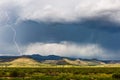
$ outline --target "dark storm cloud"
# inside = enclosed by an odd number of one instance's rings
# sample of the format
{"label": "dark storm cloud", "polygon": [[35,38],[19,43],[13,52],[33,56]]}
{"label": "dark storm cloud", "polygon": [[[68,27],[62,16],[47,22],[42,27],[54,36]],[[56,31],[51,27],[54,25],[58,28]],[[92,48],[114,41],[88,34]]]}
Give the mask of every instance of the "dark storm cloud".
{"label": "dark storm cloud", "polygon": [[85,44],[91,43],[94,44],[99,44],[105,48],[115,50],[119,50],[120,40],[120,25],[106,20],[104,19],[93,19],[91,20],[87,20],[81,23],[61,23],[40,23],[32,21],[27,21],[23,22],[17,27],[16,28],[18,36],[17,37],[18,42],[25,44],[39,42],[53,42],[58,43],[62,41],[66,41]]}
{"label": "dark storm cloud", "polygon": [[[59,0],[27,0],[9,0],[11,1],[5,0],[1,0],[0,3],[0,27],[3,27],[10,26],[5,29],[1,29],[0,34],[0,47],[4,45],[7,46],[7,50],[1,49],[0,52],[12,54],[12,50],[14,54],[20,53],[13,50],[18,50],[15,48],[21,48],[25,47],[28,48],[24,51],[29,53],[26,54],[40,53],[43,54],[57,53],[59,55],[65,55],[82,57],[89,58],[98,58],[111,59],[115,59],[115,58],[119,59],[120,51],[120,41],[120,23],[119,25],[120,18],[119,20],[120,14],[119,16],[120,10],[120,0],[98,0],[100,1],[94,0],[63,0],[65,1]],[[15,47],[15,39],[19,45]],[[13,36],[16,34],[17,32],[17,36]],[[15,28],[15,30],[11,29]],[[58,49],[60,48],[61,50]]]}

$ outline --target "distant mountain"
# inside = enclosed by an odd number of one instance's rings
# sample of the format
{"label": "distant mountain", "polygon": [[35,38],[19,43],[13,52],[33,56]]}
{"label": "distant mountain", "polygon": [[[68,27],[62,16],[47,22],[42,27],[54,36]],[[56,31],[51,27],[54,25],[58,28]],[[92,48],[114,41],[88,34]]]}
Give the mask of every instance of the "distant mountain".
{"label": "distant mountain", "polygon": [[61,65],[72,65],[85,66],[92,66],[106,64],[104,62],[98,61],[86,61],[78,59],[74,60],[72,60],[64,58],[65,59],[57,60],[48,60],[42,61],[42,63],[47,64]]}
{"label": "distant mountain", "polygon": [[34,55],[30,55],[16,56],[0,56],[0,62],[5,62],[13,60],[17,58],[24,57],[32,58],[33,59],[37,61],[51,60],[59,60],[65,58],[63,57],[54,55],[42,56],[38,54],[32,54]]}
{"label": "distant mountain", "polygon": [[59,60],[63,59],[63,57],[54,55],[42,56],[38,54],[33,54],[35,55],[27,55],[28,57],[33,58],[33,59],[38,61],[51,60]]}
{"label": "distant mountain", "polygon": [[[84,61],[79,59],[73,60],[65,58],[62,58],[58,60],[43,60],[39,62],[40,61],[35,60],[29,56],[20,56],[22,57],[18,57],[11,60],[12,61],[2,62],[1,61],[0,66],[5,66],[6,65],[10,67],[39,67],[43,66],[56,65],[66,65],[81,66],[91,66],[102,65],[106,63],[99,61]],[[51,57],[52,56],[54,58],[59,57],[57,56],[51,55],[46,57]]]}
{"label": "distant mountain", "polygon": [[15,59],[21,57],[19,56],[0,56],[0,62],[6,62],[11,61]]}
{"label": "distant mountain", "polygon": [[47,64],[47,63],[50,64],[60,64],[58,65],[62,64],[66,64],[77,65],[91,65],[106,64],[114,64],[119,63],[120,65],[120,60],[105,60],[91,59],[87,59],[75,58],[65,57],[53,55],[44,56],[37,54],[32,54],[34,55],[30,55],[16,56],[0,56],[0,62],[9,62],[19,58],[24,57],[30,58],[38,62],[41,62]]}

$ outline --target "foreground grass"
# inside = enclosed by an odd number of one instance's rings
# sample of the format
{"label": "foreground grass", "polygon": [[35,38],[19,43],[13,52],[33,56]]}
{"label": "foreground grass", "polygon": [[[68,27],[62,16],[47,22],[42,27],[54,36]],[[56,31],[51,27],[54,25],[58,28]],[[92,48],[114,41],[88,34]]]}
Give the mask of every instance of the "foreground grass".
{"label": "foreground grass", "polygon": [[0,68],[0,80],[120,80],[120,67],[73,67],[69,68],[69,67],[67,68],[59,67],[56,67],[52,68]]}

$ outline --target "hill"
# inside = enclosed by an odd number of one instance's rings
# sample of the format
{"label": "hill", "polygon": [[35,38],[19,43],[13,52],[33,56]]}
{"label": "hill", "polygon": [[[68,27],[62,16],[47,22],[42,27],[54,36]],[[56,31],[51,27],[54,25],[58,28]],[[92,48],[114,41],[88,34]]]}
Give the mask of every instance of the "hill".
{"label": "hill", "polygon": [[67,59],[65,58],[61,60],[48,60],[42,61],[42,63],[47,64],[61,65],[71,65],[84,66],[88,66],[89,64],[89,66],[102,65],[106,63],[99,61],[84,61],[79,59],[73,60]]}
{"label": "hill", "polygon": [[66,65],[81,66],[107,66],[111,65],[110,66],[114,65],[116,66],[117,64],[117,67],[120,63],[120,61],[118,60],[105,60],[89,59],[82,59],[78,58],[78,59],[76,58],[64,57],[53,55],[43,56],[36,54],[35,55],[31,55],[15,56],[0,56],[0,66],[6,65],[12,67],[35,67],[46,66],[50,65],[48,66],[59,65]]}
{"label": "hill", "polygon": [[15,59],[9,62],[6,63],[9,64],[10,67],[31,67],[29,66],[33,67],[36,66],[36,67],[40,65],[40,63],[36,61],[31,58],[25,57],[22,57]]}
{"label": "hill", "polygon": [[8,62],[9,61],[5,62],[0,62],[0,66],[2,67],[6,67],[4,66],[9,67],[34,67],[47,66],[31,58],[27,57],[20,57],[15,59],[14,59]]}

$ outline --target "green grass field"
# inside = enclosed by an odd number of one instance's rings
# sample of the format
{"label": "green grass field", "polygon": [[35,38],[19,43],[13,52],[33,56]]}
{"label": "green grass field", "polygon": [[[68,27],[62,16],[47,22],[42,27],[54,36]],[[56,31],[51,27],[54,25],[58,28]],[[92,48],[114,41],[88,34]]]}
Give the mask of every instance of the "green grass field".
{"label": "green grass field", "polygon": [[76,67],[66,68],[61,67],[57,68],[58,67],[54,68],[56,67],[52,68],[0,68],[0,80],[120,80],[120,67],[84,67],[74,68]]}
{"label": "green grass field", "polygon": [[[47,64],[35,61],[35,60],[28,58],[19,58],[9,62],[1,62],[0,65],[0,80],[120,80],[120,64],[101,64],[93,65],[93,62],[92,65],[73,65],[67,64],[63,65]],[[67,62],[72,63],[76,62],[77,61],[73,61],[67,60]]]}

